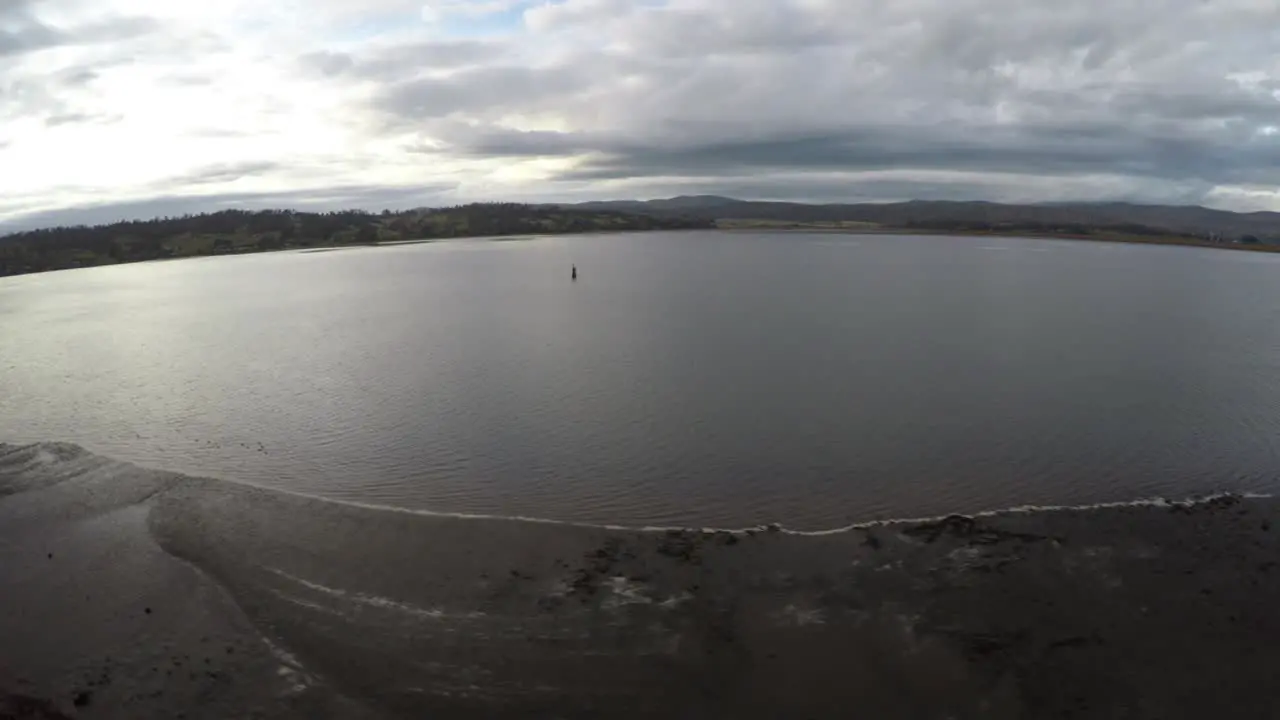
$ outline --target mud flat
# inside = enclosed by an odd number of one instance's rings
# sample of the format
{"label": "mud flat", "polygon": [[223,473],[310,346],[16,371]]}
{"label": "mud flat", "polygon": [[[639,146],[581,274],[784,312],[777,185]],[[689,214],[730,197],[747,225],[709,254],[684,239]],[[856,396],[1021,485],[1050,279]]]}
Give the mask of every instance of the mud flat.
{"label": "mud flat", "polygon": [[1280,716],[1280,614],[1280,519],[1275,499],[1226,495],[1192,501],[1016,511],[874,524],[800,535],[777,526],[740,530],[620,529],[517,519],[444,515],[354,505],[138,468],[63,443],[0,447],[0,718],[438,717],[443,718],[827,718],[1179,718]]}

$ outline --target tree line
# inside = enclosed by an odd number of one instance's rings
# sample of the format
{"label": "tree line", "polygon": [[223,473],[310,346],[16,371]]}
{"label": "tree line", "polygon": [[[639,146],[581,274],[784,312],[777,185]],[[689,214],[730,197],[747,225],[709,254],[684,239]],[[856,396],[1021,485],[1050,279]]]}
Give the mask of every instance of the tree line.
{"label": "tree line", "polygon": [[233,210],[94,225],[59,226],[0,236],[0,276],[59,269],[178,257],[408,240],[499,235],[694,228],[712,227],[711,221],[657,217],[613,211],[596,211],[514,203],[477,203],[438,208],[376,213],[359,210],[304,212],[280,209],[258,210]]}

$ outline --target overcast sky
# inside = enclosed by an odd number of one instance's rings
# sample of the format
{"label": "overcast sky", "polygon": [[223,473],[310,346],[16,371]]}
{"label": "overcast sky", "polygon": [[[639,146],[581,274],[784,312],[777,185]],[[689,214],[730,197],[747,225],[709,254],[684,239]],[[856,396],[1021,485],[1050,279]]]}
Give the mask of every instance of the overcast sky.
{"label": "overcast sky", "polygon": [[1280,2],[1265,0],[432,0],[0,0],[0,228],[210,210],[233,206],[397,208],[490,199],[556,201],[710,193],[752,198],[853,202],[921,198],[1019,201],[1124,200],[1280,211]]}

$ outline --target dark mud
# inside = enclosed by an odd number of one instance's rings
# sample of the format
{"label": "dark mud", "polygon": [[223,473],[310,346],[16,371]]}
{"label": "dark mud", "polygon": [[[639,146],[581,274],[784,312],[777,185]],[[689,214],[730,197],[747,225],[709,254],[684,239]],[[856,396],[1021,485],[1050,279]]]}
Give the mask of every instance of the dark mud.
{"label": "dark mud", "polygon": [[1193,502],[1016,512],[875,524],[827,534],[796,535],[776,526],[745,531],[622,530],[526,521],[422,514],[367,508],[135,468],[63,444],[0,450],[0,692],[0,717],[57,717],[826,718],[1176,718],[1280,716],[1280,697],[1270,690],[1280,670],[1280,576],[1276,500],[1225,496]]}

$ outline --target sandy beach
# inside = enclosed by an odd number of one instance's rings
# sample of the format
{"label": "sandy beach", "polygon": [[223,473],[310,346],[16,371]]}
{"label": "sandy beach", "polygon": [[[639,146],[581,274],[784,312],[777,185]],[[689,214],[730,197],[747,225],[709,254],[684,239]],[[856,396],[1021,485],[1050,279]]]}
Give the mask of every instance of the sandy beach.
{"label": "sandy beach", "polygon": [[1280,711],[1270,687],[1280,669],[1276,500],[1232,496],[1090,508],[1027,510],[868,525],[803,535],[778,526],[742,530],[620,529],[510,519],[449,516],[358,506],[139,468],[60,443],[0,447],[0,718],[452,717],[1140,718],[1271,717]]}

